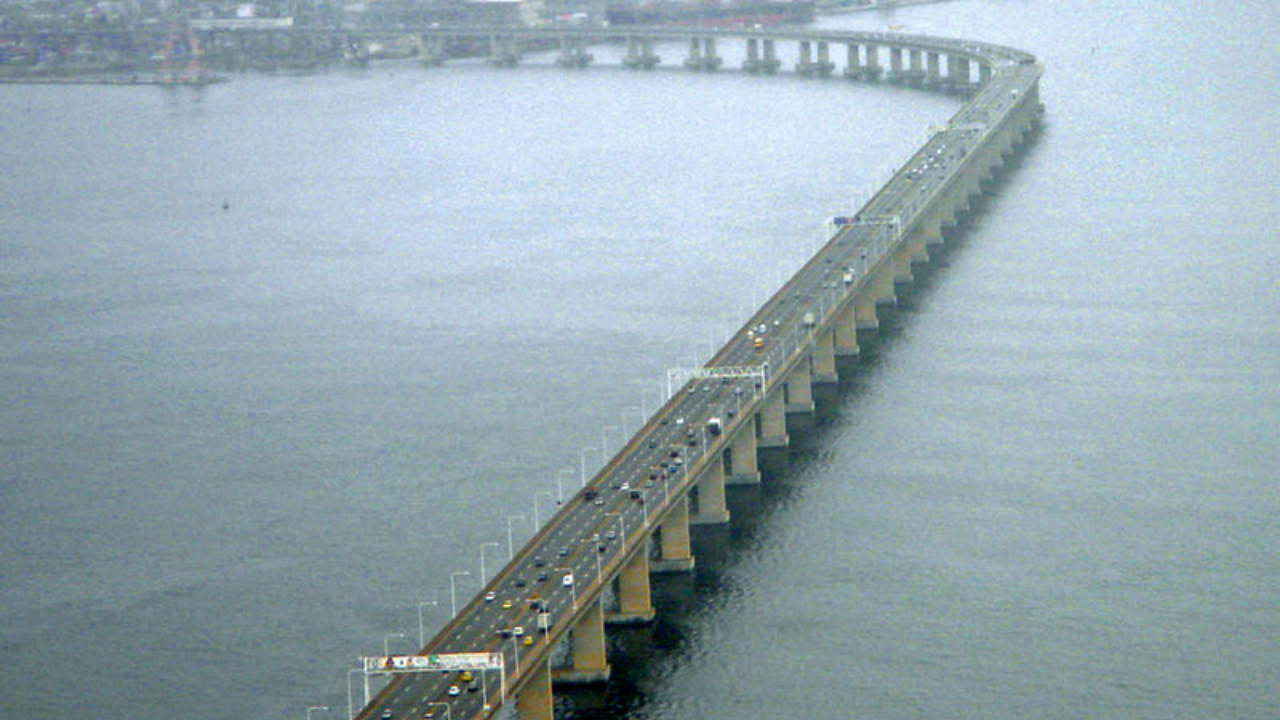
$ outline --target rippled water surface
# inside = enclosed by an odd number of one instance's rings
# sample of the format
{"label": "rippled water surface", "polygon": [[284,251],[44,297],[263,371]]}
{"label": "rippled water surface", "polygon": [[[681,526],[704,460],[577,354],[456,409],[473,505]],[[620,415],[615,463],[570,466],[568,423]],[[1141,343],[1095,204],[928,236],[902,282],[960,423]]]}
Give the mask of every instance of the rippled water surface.
{"label": "rippled water surface", "polygon": [[[408,65],[317,76],[246,76],[199,93],[141,88],[0,86],[0,591],[0,717],[301,717],[310,704],[346,711],[346,671],[356,656],[414,645],[421,601],[427,633],[445,621],[450,571],[476,570],[480,543],[528,537],[536,494],[570,483],[655,402],[663,368],[701,357],[818,243],[822,218],[849,211],[959,105],[955,99],[882,86],[685,72],[561,71],[542,62],[503,72],[470,63],[425,71]],[[822,25],[979,38],[1025,48],[1045,59],[1045,127],[950,241],[950,249],[903,305],[787,457],[771,458],[765,485],[731,492],[732,526],[697,533],[698,573],[657,582],[658,624],[612,636],[615,682],[606,690],[562,694],[559,714],[579,718],[1273,718],[1280,714],[1279,540],[1280,317],[1278,16],[1270,4],[964,1],[822,20]]]}

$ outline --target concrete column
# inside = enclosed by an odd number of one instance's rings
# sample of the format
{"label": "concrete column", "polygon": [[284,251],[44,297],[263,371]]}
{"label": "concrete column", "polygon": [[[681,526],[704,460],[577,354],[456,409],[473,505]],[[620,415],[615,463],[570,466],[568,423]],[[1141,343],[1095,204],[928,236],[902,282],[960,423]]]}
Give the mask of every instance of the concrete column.
{"label": "concrete column", "polygon": [[725,476],[722,456],[718,454],[710,460],[696,480],[698,496],[698,513],[690,518],[690,525],[719,524],[727,523],[730,515],[726,505],[725,490]]}
{"label": "concrete column", "polygon": [[819,41],[817,45],[817,64],[816,69],[818,73],[823,76],[829,76],[835,66],[830,59],[829,43],[825,41]]}
{"label": "concrete column", "polygon": [[525,684],[516,698],[517,713],[520,720],[553,720],[553,700],[549,660],[544,660],[535,669],[523,668],[527,673],[531,673],[530,680]]}
{"label": "concrete column", "polygon": [[780,61],[776,56],[775,40],[771,39],[763,39],[763,53],[762,68],[765,72],[770,73],[775,72],[780,66]]}
{"label": "concrete column", "polygon": [[607,661],[606,644],[604,625],[604,614],[601,600],[596,600],[590,604],[585,613],[580,617],[571,630],[573,649],[573,667],[556,671],[554,679],[557,683],[572,684],[598,683],[607,681],[610,675],[610,667]]}
{"label": "concrete column", "polygon": [[875,295],[875,302],[879,305],[886,305],[891,306],[896,304],[897,297],[895,291],[895,272],[891,262],[879,270],[870,278],[872,289]]}
{"label": "concrete column", "polygon": [[693,570],[695,563],[691,551],[688,502],[687,497],[683,497],[673,503],[673,507],[661,524],[661,559],[651,563],[651,572],[685,572]]}
{"label": "concrete column", "polygon": [[949,73],[952,77],[953,81],[967,86],[972,82],[971,77],[971,64],[969,59],[965,57],[959,57],[951,56],[949,63]]}
{"label": "concrete column", "polygon": [[859,54],[859,46],[855,43],[848,43],[846,46],[847,53],[846,66],[846,75],[852,76],[851,70],[856,70],[860,68],[861,64]]}
{"label": "concrete column", "polygon": [[874,289],[868,286],[860,290],[855,297],[854,310],[856,332],[860,342],[863,335],[875,333],[878,329],[878,319],[876,307],[876,295]]}
{"label": "concrete column", "polygon": [[759,54],[759,42],[757,38],[748,38],[747,42],[746,53],[747,57],[742,68],[748,72],[758,72],[762,69]]}
{"label": "concrete column", "polygon": [[895,285],[903,285],[911,283],[914,279],[911,266],[912,264],[912,256],[910,248],[905,245],[899,245],[893,252],[891,261],[893,272],[893,278]]}
{"label": "concrete column", "polygon": [[690,38],[689,45],[688,54],[684,62],[685,67],[693,69],[700,69],[702,65],[702,57],[701,44],[698,38]]}
{"label": "concrete column", "polygon": [[917,231],[907,240],[907,246],[911,264],[921,265],[926,264],[929,260],[927,245],[927,239],[923,232]]}
{"label": "concrete column", "polygon": [[[853,357],[859,355],[859,350],[856,335],[856,324],[854,316],[854,304],[850,303],[843,306],[836,316],[833,322],[834,332],[834,349],[836,357]],[[874,315],[874,305],[871,311]]]}
{"label": "concrete column", "polygon": [[812,412],[815,407],[813,400],[811,372],[808,357],[798,362],[795,367],[787,376],[785,382],[787,393],[786,412],[791,413],[803,413]]}
{"label": "concrete column", "polygon": [[879,76],[881,72],[881,68],[879,58],[879,46],[875,45],[865,45],[865,70],[867,75],[871,78]]}
{"label": "concrete column", "polygon": [[745,419],[730,441],[730,456],[731,462],[725,484],[734,485],[759,484],[761,477],[758,469],[757,454],[756,418],[752,416]]}
{"label": "concrete column", "polygon": [[718,56],[715,36],[704,38],[703,69],[709,71],[713,71],[719,68],[723,62],[722,58]]}
{"label": "concrete column", "polygon": [[986,63],[981,63],[978,65],[979,83],[985,84],[990,78],[992,74],[992,69],[990,65]]}
{"label": "concrete column", "polygon": [[642,547],[627,563],[620,572],[617,579],[617,596],[619,600],[619,611],[606,616],[606,623],[613,625],[629,625],[646,624],[654,619],[655,613],[651,600],[651,591],[649,578],[650,568],[648,553]]}
{"label": "concrete column", "polygon": [[771,388],[762,405],[757,421],[759,428],[758,447],[765,448],[784,448],[788,446],[789,442],[785,415],[786,411],[784,393],[784,387],[776,383]]}
{"label": "concrete column", "polygon": [[924,66],[922,62],[922,51],[918,49],[908,49],[908,57],[911,71],[917,75],[921,74],[924,70]]}
{"label": "concrete column", "polygon": [[814,343],[813,358],[813,371],[812,382],[831,384],[839,382],[835,364],[835,343],[833,329],[829,327],[820,331]]}
{"label": "concrete column", "polygon": [[901,77],[904,69],[903,62],[903,49],[900,47],[891,47],[889,51],[890,59],[890,77],[895,78]]}
{"label": "concrete column", "polygon": [[932,85],[941,83],[940,54],[935,52],[926,52],[926,82]]}

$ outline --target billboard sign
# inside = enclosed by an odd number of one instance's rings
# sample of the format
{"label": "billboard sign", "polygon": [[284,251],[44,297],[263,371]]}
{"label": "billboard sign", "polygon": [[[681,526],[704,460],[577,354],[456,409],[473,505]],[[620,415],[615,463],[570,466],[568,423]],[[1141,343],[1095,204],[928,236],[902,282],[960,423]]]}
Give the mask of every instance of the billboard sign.
{"label": "billboard sign", "polygon": [[500,669],[503,664],[502,654],[498,653],[454,653],[452,654],[405,655],[362,657],[362,661],[365,674],[390,674],[428,672],[448,672],[455,671]]}

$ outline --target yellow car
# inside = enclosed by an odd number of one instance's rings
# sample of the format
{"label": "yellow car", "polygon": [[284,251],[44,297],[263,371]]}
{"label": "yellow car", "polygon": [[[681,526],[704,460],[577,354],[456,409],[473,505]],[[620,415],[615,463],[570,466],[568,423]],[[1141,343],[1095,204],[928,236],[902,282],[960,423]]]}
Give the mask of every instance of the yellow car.
{"label": "yellow car", "polygon": [[504,610],[508,610],[512,608],[512,600],[506,600],[502,603],[502,607]]}
{"label": "yellow car", "polygon": [[522,642],[524,646],[529,646],[533,645],[534,641],[533,636],[525,635]]}
{"label": "yellow car", "polygon": [[462,682],[467,682],[472,681],[473,677],[472,673],[468,670],[469,671],[463,671],[460,678]]}

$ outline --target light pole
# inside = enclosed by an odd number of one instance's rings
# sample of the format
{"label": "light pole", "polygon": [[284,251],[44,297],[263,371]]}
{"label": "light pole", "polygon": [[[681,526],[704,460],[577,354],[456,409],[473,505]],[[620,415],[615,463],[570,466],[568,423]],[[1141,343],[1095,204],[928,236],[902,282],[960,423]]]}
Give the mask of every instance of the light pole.
{"label": "light pole", "polygon": [[647,415],[643,412],[641,407],[635,406],[628,406],[623,409],[622,416],[623,434],[626,435],[626,420],[628,412],[632,412],[637,414],[639,418],[639,423],[638,428],[643,426],[647,417]]}
{"label": "light pole", "polygon": [[310,720],[312,712],[317,710],[322,711],[328,711],[331,709],[327,706],[312,706],[307,708],[306,712],[306,716],[307,720]]}
{"label": "light pole", "polygon": [[607,453],[607,436],[609,431],[614,430],[619,430],[618,426],[607,425],[602,427],[601,433],[602,441],[601,451],[602,465],[607,461],[608,454]]}
{"label": "light pole", "polygon": [[407,637],[405,633],[396,632],[398,633],[391,633],[384,636],[384,656],[389,656],[389,639],[392,637],[398,637],[402,638]]}
{"label": "light pole", "polygon": [[425,641],[423,615],[422,608],[429,605],[434,607],[438,605],[434,599],[431,601],[418,602],[418,612],[419,636],[419,648],[425,647]]}
{"label": "light pole", "polygon": [[570,581],[569,586],[571,590],[572,606],[573,611],[576,612],[578,608],[576,597],[576,579],[572,575],[572,567],[557,567],[555,570],[568,573],[570,577]]}
{"label": "light pole", "polygon": [[443,707],[445,712],[444,720],[451,720],[450,704],[439,702],[427,702],[426,705],[430,707],[437,706]]}
{"label": "light pole", "polygon": [[580,463],[581,485],[582,487],[586,487],[587,482],[586,465],[586,461],[585,457],[587,452],[595,452],[597,448],[591,447],[581,448],[580,455]]}
{"label": "light pole", "polygon": [[520,665],[519,660],[519,638],[513,635],[511,639],[512,640],[515,665],[515,672],[518,676],[520,671],[519,668]]}
{"label": "light pole", "polygon": [[560,470],[557,475],[557,487],[559,495],[559,504],[563,504],[564,499],[563,492],[563,488],[561,476],[567,473],[571,480],[573,473],[572,467]]}
{"label": "light pole", "polygon": [[596,542],[589,538],[583,540],[583,543],[591,545],[590,552],[595,558],[597,573],[596,581],[600,583],[602,573],[600,555],[599,549]]}
{"label": "light pole", "polygon": [[519,519],[523,520],[527,519],[527,516],[521,515],[515,515],[507,517],[507,523],[509,556],[510,560],[514,558],[512,528],[511,521],[515,519]]}
{"label": "light pole", "polygon": [[[621,512],[610,512],[609,515],[613,515],[617,519],[619,528],[619,538],[625,547],[625,537],[626,539],[623,516]],[[665,481],[665,474],[664,479]]]}
{"label": "light pole", "polygon": [[470,576],[469,571],[456,571],[451,573],[450,577],[451,605],[451,617],[457,617],[456,604],[456,584],[455,586],[456,577],[461,576]]}
{"label": "light pole", "polygon": [[539,497],[544,496],[550,497],[553,494],[549,491],[537,491],[534,496],[534,502],[535,534],[541,527],[540,519],[538,509],[538,502]]}
{"label": "light pole", "polygon": [[347,684],[348,706],[348,719],[353,720],[355,717],[355,711],[353,703],[353,694],[351,682],[352,673],[358,673],[363,672],[363,668],[356,668],[347,670]]}
{"label": "light pole", "polygon": [[485,568],[485,561],[484,552],[486,548],[491,546],[496,548],[500,547],[500,543],[496,542],[483,542],[480,546],[480,568],[481,588],[485,586],[487,579]]}

